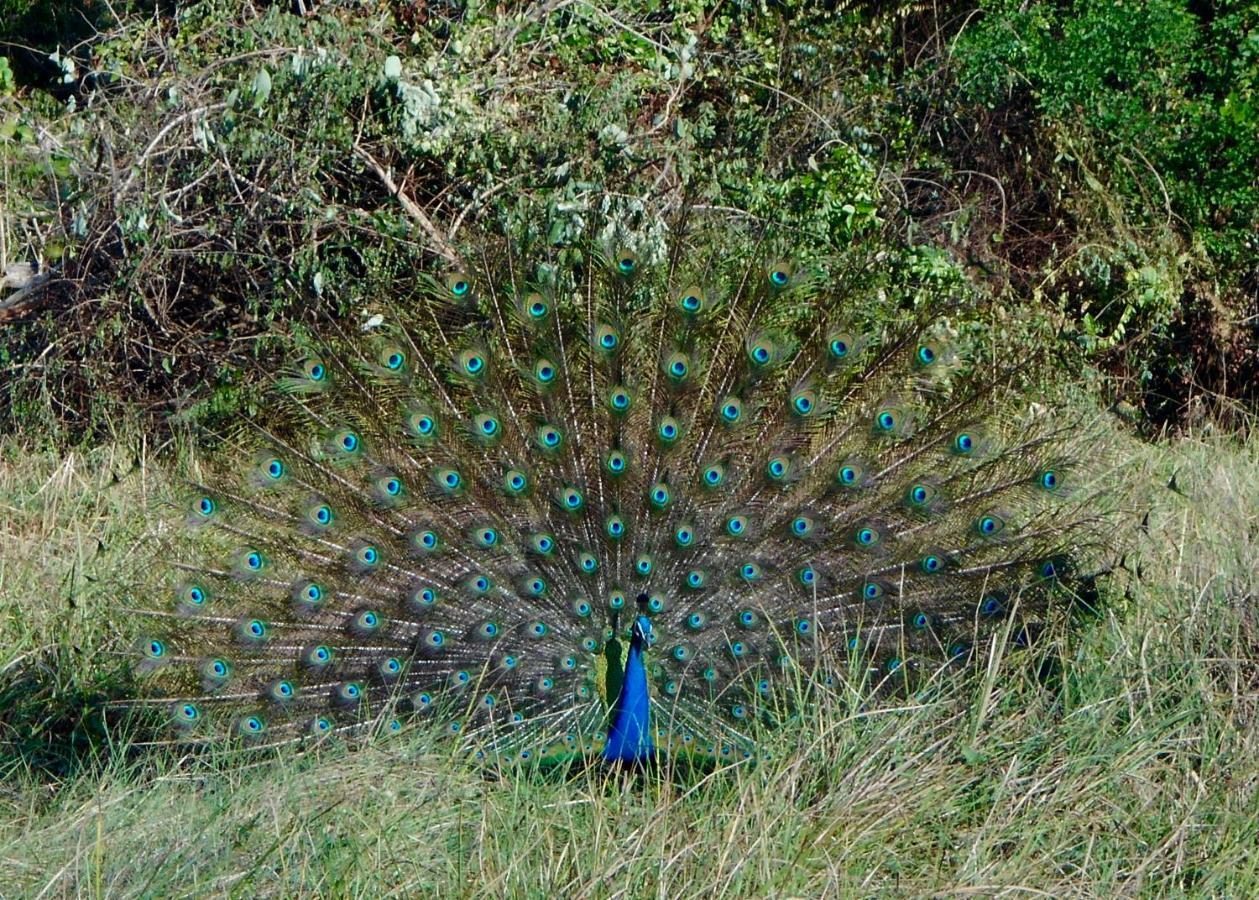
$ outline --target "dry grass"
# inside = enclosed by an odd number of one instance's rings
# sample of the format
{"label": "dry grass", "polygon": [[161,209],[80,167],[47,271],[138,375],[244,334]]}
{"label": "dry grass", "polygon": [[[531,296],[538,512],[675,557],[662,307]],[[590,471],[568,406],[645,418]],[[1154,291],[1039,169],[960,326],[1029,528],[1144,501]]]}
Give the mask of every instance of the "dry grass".
{"label": "dry grass", "polygon": [[119,661],[134,626],[115,574],[135,570],[135,542],[156,518],[166,475],[116,446],[85,456],[24,455],[10,444],[0,474],[0,673],[3,783],[0,796],[0,894],[35,896],[331,895],[788,896],[948,893],[1083,896],[1123,894],[1248,896],[1259,891],[1259,628],[1258,615],[1259,447],[1187,438],[1169,447],[1131,446],[1133,491],[1151,504],[1148,525],[1124,560],[1132,574],[1110,578],[1104,614],[1091,625],[1053,640],[1064,667],[1060,690],[1045,689],[1017,659],[1005,660],[997,678],[964,680],[930,701],[864,713],[838,703],[814,708],[797,729],[768,737],[774,760],[755,766],[635,780],[594,769],[565,778],[523,773],[484,777],[451,760],[422,730],[352,751],[250,762],[226,756],[193,762],[120,748],[118,733],[88,734],[88,751],[48,738],[36,754],[20,730],[41,728],[42,718],[13,691],[27,684],[52,709],[71,709],[67,700],[125,692]]}

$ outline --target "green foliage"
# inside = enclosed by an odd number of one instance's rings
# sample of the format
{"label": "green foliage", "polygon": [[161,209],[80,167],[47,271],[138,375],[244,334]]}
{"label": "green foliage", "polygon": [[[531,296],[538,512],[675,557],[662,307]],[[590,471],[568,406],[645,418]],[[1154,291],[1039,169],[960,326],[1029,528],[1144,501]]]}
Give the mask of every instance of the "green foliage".
{"label": "green foliage", "polygon": [[962,100],[994,107],[1015,102],[1025,93],[1057,140],[1060,161],[1076,169],[1082,193],[1106,193],[1091,216],[1132,236],[1083,251],[1075,271],[1096,293],[1082,328],[1093,346],[1108,347],[1125,338],[1131,327],[1162,330],[1181,309],[1184,267],[1162,233],[1183,228],[1186,256],[1206,258],[1195,277],[1216,277],[1244,292],[1241,282],[1255,271],[1259,239],[1259,12],[1252,3],[1230,2],[1194,7],[1182,0],[1124,3],[1090,0],[1061,4],[993,1],[982,3],[983,17],[959,36],[954,51]]}

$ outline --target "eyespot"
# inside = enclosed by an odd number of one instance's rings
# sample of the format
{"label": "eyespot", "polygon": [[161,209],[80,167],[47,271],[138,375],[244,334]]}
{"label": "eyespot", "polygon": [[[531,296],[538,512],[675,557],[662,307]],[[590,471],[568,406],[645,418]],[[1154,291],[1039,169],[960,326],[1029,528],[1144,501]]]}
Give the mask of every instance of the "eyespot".
{"label": "eyespot", "polygon": [[304,650],[302,656],[303,661],[307,666],[318,669],[328,666],[335,661],[336,657],[335,651],[327,645],[320,644],[309,647]]}
{"label": "eyespot", "polygon": [[667,484],[662,482],[654,485],[649,492],[649,500],[652,506],[658,509],[664,509],[668,507],[671,501],[672,497],[671,493]]}
{"label": "eyespot", "polygon": [[771,458],[766,465],[766,475],[769,480],[773,482],[782,482],[787,479],[790,474],[791,468],[791,461],[788,457],[779,455]]}
{"label": "eyespot", "polygon": [[634,564],[634,572],[641,577],[645,577],[651,574],[653,567],[653,560],[650,554],[641,554],[636,557]]}
{"label": "eyespot", "polygon": [[477,596],[482,596],[488,593],[493,587],[493,582],[489,577],[483,574],[473,574],[466,579],[465,584],[468,590],[473,594]]}
{"label": "eyespot", "polygon": [[615,611],[623,609],[626,604],[626,598],[623,592],[616,590],[612,590],[607,596],[607,605],[610,610]]}
{"label": "eyespot", "polygon": [[740,576],[745,582],[752,583],[758,581],[761,576],[761,569],[759,565],[751,561],[740,566],[739,571]]}
{"label": "eyespot", "polygon": [[580,491],[574,487],[570,486],[559,489],[558,496],[559,502],[562,508],[569,512],[575,512],[581,509],[584,503],[584,497]]}
{"label": "eyespot", "polygon": [[436,438],[438,434],[438,422],[434,415],[425,410],[413,409],[408,412],[406,418],[406,433],[413,438],[423,441],[428,441]]}
{"label": "eyespot", "polygon": [[428,587],[418,588],[411,593],[409,599],[412,606],[418,609],[427,609],[437,604],[439,596],[435,590]]}
{"label": "eyespot", "polygon": [[1038,472],[1035,477],[1035,481],[1039,488],[1051,494],[1060,490],[1063,482],[1063,477],[1058,471],[1052,468],[1045,468]]}
{"label": "eyespot", "polygon": [[938,348],[933,343],[924,343],[918,347],[915,353],[915,360],[918,365],[922,367],[929,367],[936,363],[940,357]]}
{"label": "eyespot", "polygon": [[667,357],[664,362],[664,371],[670,381],[676,385],[685,382],[689,377],[691,370],[691,361],[687,354],[680,352],[674,352]]}
{"label": "eyespot", "polygon": [[587,618],[591,616],[592,612],[592,606],[585,598],[578,598],[572,602],[571,607],[575,615],[581,618]]}
{"label": "eyespot", "polygon": [[813,629],[811,621],[805,618],[801,618],[796,620],[794,628],[797,634],[804,636],[810,635],[812,633]]}
{"label": "eyespot", "polygon": [[247,618],[239,622],[236,627],[236,634],[239,640],[248,645],[259,645],[266,642],[270,635],[270,629],[266,622],[256,618]]}
{"label": "eyespot", "polygon": [[351,630],[361,636],[373,634],[383,626],[384,620],[380,613],[371,609],[364,609],[356,613],[351,621]]}
{"label": "eyespot", "polygon": [[531,536],[530,541],[530,545],[533,551],[541,555],[548,555],[554,550],[555,544],[555,540],[553,536],[548,533],[538,533]]}
{"label": "eyespot", "polygon": [[695,537],[695,533],[693,527],[688,524],[682,524],[675,529],[674,538],[676,545],[681,548],[685,548],[689,547],[693,544]]}
{"label": "eyespot", "polygon": [[920,611],[912,616],[910,622],[911,626],[916,630],[927,630],[931,625],[931,618],[925,613]]}
{"label": "eyespot", "polygon": [[198,613],[208,605],[210,597],[208,590],[198,583],[184,583],[177,587],[175,593],[177,607],[181,612],[190,613]]}
{"label": "eyespot", "polygon": [[689,614],[686,620],[686,627],[693,631],[698,631],[703,629],[707,623],[707,616],[702,612],[697,611]]}
{"label": "eyespot", "polygon": [[623,386],[616,386],[609,391],[607,402],[609,410],[614,414],[620,415],[628,411],[631,407],[633,398],[631,394],[627,388]]}
{"label": "eyespot", "polygon": [[535,441],[538,447],[547,452],[553,452],[559,449],[563,442],[563,434],[556,426],[544,423],[535,430]]}
{"label": "eyespot", "polygon": [[607,517],[604,524],[605,532],[610,539],[615,540],[619,540],[624,536],[625,530],[625,524],[623,519],[619,515],[613,514]]}
{"label": "eyespot", "polygon": [[558,369],[554,362],[546,358],[541,358],[535,361],[533,369],[533,376],[536,382],[544,387],[550,385],[555,381],[558,371]]}
{"label": "eyespot", "polygon": [[251,738],[257,737],[264,733],[266,729],[266,722],[259,716],[253,715],[243,717],[237,721],[235,730],[240,737]]}
{"label": "eyespot", "polygon": [[729,535],[736,537],[742,536],[746,533],[748,525],[748,520],[746,516],[740,515],[734,515],[727,518],[725,525],[726,530]]}
{"label": "eyespot", "polygon": [[732,657],[737,660],[745,657],[748,652],[748,645],[742,641],[734,641],[729,644],[729,651]]}
{"label": "eyespot", "polygon": [[671,445],[680,437],[681,428],[680,424],[676,418],[672,416],[664,416],[657,425],[657,436],[660,442],[665,445]]}
{"label": "eyespot", "polygon": [[222,687],[230,679],[232,672],[232,666],[230,662],[221,658],[213,658],[204,661],[199,668],[203,684],[207,690],[213,690]]}
{"label": "eyespot", "polygon": [[488,640],[497,637],[500,632],[500,628],[498,624],[492,621],[483,621],[476,627],[476,634],[479,638]]}
{"label": "eyespot", "polygon": [[274,702],[279,703],[286,703],[297,696],[297,689],[293,682],[282,679],[273,682],[269,685],[266,691],[267,697]]}
{"label": "eyespot", "polygon": [[198,519],[207,520],[213,517],[219,509],[217,501],[213,497],[207,496],[201,496],[193,501],[192,507],[194,514]]}
{"label": "eyespot", "polygon": [[659,595],[653,594],[647,599],[646,607],[649,613],[653,614],[657,614],[663,611],[665,606],[664,599]]}
{"label": "eyespot", "polygon": [[483,352],[473,349],[461,351],[458,357],[458,369],[461,374],[468,378],[475,380],[481,379],[488,368],[488,360]]}
{"label": "eyespot", "polygon": [[463,486],[463,482],[461,474],[456,470],[452,468],[440,468],[434,471],[433,478],[435,483],[444,493],[451,494],[457,493]]}
{"label": "eyespot", "polygon": [[618,273],[623,276],[628,276],[633,274],[638,268],[638,263],[637,256],[633,253],[627,250],[621,249],[615,255],[615,268]]}
{"label": "eyespot", "polygon": [[736,424],[741,420],[743,412],[743,406],[742,402],[739,398],[731,396],[722,401],[719,408],[719,412],[722,422],[728,426],[732,426]]}
{"label": "eyespot", "polygon": [[313,581],[303,581],[295,585],[291,595],[294,602],[301,610],[311,611],[319,608],[325,599],[325,591],[321,585]]}
{"label": "eyespot", "polygon": [[611,325],[605,323],[597,326],[595,333],[594,343],[598,350],[605,353],[612,353],[620,346],[620,333]]}
{"label": "eyespot", "polygon": [[466,274],[459,272],[453,272],[446,276],[445,281],[445,285],[447,290],[452,297],[456,299],[461,299],[467,296],[471,290],[471,283]]}
{"label": "eyespot", "polygon": [[357,433],[350,429],[342,429],[334,434],[331,443],[331,450],[343,458],[357,455],[361,449],[362,444],[361,439]]}
{"label": "eyespot", "polygon": [[521,496],[528,490],[529,484],[528,477],[524,471],[513,468],[508,470],[504,473],[503,482],[503,487],[505,492],[510,496]]}
{"label": "eyespot", "polygon": [[525,310],[530,319],[536,322],[544,319],[548,314],[550,309],[548,304],[541,294],[534,293],[526,297],[524,304]]}
{"label": "eyespot", "polygon": [[798,418],[805,419],[814,416],[819,411],[819,398],[816,390],[810,387],[802,387],[795,390],[790,397],[789,404],[792,413]]}
{"label": "eyespot", "polygon": [[808,588],[813,586],[817,581],[817,573],[812,567],[806,565],[798,570],[796,576],[798,583],[802,586]]}
{"label": "eyespot", "polygon": [[875,580],[870,580],[865,582],[862,588],[862,598],[869,602],[874,602],[880,600],[886,595],[887,591],[885,586],[882,582]]}
{"label": "eyespot", "polygon": [[745,609],[739,612],[737,616],[737,623],[742,628],[748,629],[755,628],[759,623],[759,618],[753,610]]}
{"label": "eyespot", "polygon": [[609,474],[615,477],[624,474],[628,467],[628,459],[622,451],[614,449],[608,452],[605,458],[605,467]]}
{"label": "eyespot", "polygon": [[881,541],[881,536],[878,530],[874,527],[870,525],[865,525],[857,528],[854,533],[854,538],[857,545],[864,548],[871,548],[877,545]]}
{"label": "eyespot", "polygon": [[982,537],[991,538],[998,536],[1005,528],[1006,522],[1003,516],[997,512],[989,511],[976,518],[974,525],[975,532]]}
{"label": "eyespot", "polygon": [[920,563],[920,567],[921,571],[927,574],[935,574],[944,570],[946,566],[945,558],[941,555],[936,553],[928,553],[921,558]]}
{"label": "eyespot", "polygon": [[489,549],[493,547],[498,543],[499,535],[496,529],[490,526],[483,526],[473,530],[472,534],[474,542],[482,549]]}
{"label": "eyespot", "polygon": [[984,597],[979,606],[979,611],[981,615],[987,618],[994,618],[1003,614],[1005,610],[1005,602],[1002,596],[995,594],[991,594]]}
{"label": "eyespot", "polygon": [[688,572],[685,579],[687,587],[693,590],[699,590],[704,586],[706,579],[704,571],[696,569]]}
{"label": "eyespot", "polygon": [[404,350],[395,346],[387,346],[381,348],[377,356],[377,361],[382,368],[390,372],[401,372],[407,364],[407,357]]}
{"label": "eyespot", "polygon": [[775,362],[778,351],[776,344],[769,336],[763,335],[754,336],[747,341],[746,348],[747,357],[754,368],[763,369]]}
{"label": "eyespot", "polygon": [[701,476],[704,486],[710,489],[714,489],[720,486],[724,481],[726,474],[726,470],[724,465],[720,463],[715,463],[705,468]]}
{"label": "eyespot", "polygon": [[593,574],[598,570],[598,560],[594,555],[588,552],[581,552],[578,558],[578,564],[583,573],[588,575]]}
{"label": "eyespot", "polygon": [[790,529],[792,535],[798,538],[804,538],[808,537],[814,532],[815,526],[814,520],[808,516],[800,515],[791,520]]}
{"label": "eyespot", "polygon": [[688,645],[680,644],[673,647],[670,653],[671,657],[680,662],[684,662],[688,660],[692,657],[692,650]]}
{"label": "eyespot", "polygon": [[769,283],[772,288],[781,290],[789,285],[792,273],[792,268],[788,263],[782,262],[776,262],[767,267],[766,276]]}
{"label": "eyespot", "polygon": [[831,359],[836,362],[843,362],[850,359],[860,351],[859,338],[851,332],[839,328],[830,332],[827,337],[827,351]]}
{"label": "eyespot", "polygon": [[703,290],[696,285],[692,285],[680,292],[677,301],[677,306],[682,313],[689,316],[697,315],[703,310],[706,304],[706,296]]}
{"label": "eyespot", "polygon": [[487,413],[483,413],[474,417],[473,424],[473,433],[480,440],[487,442],[496,442],[501,436],[502,428],[499,419],[494,415]]}
{"label": "eyespot", "polygon": [[320,384],[328,381],[328,373],[327,368],[322,361],[316,358],[308,358],[302,362],[300,367],[304,377],[313,384]]}

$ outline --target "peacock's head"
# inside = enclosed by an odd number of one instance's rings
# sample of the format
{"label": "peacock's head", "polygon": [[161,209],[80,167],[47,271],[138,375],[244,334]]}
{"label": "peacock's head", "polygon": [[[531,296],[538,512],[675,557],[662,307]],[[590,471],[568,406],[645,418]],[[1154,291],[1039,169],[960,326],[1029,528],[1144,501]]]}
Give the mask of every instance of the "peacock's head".
{"label": "peacock's head", "polygon": [[654,640],[654,636],[650,620],[644,615],[639,615],[636,619],[631,631],[631,639],[632,643],[636,643],[641,647],[646,647],[651,645]]}

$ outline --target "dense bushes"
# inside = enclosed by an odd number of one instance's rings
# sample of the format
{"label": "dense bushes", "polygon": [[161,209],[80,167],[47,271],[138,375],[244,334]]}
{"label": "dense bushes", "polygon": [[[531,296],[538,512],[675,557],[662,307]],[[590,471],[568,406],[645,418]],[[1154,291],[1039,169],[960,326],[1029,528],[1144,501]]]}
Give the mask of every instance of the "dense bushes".
{"label": "dense bushes", "polygon": [[[692,204],[736,228],[767,229],[796,248],[873,247],[888,254],[883,287],[912,295],[977,283],[1009,322],[1055,325],[1066,339],[1046,348],[1074,365],[1087,353],[1116,373],[1148,373],[1120,390],[1154,392],[1148,372],[1181,370],[1188,382],[1214,359],[1219,378],[1238,376],[1245,331],[1226,332],[1253,286],[1256,143],[1254,129],[1255,21],[1241,3],[1201,16],[1170,0],[1123,9],[1101,2],[970,7],[824,10],[802,0],[771,5],[676,3],[667,15],[651,2],[528,8],[500,16],[457,4],[323,2],[311,14],[209,0],[177,10],[117,6],[120,16],[80,43],[52,19],[0,85],[0,159],[5,167],[5,262],[39,258],[52,276],[29,298],[22,321],[0,329],[0,359],[10,376],[0,388],[0,420],[6,427],[54,422],[69,439],[106,431],[121,419],[215,423],[253,404],[252,360],[274,352],[283,335],[331,317],[355,320],[408,295],[417,269],[434,265],[475,228],[501,229],[560,247],[604,216],[636,229]],[[1206,309],[1212,330],[1182,364],[1177,336]],[[19,5],[12,21],[33,20],[38,3]]]}

